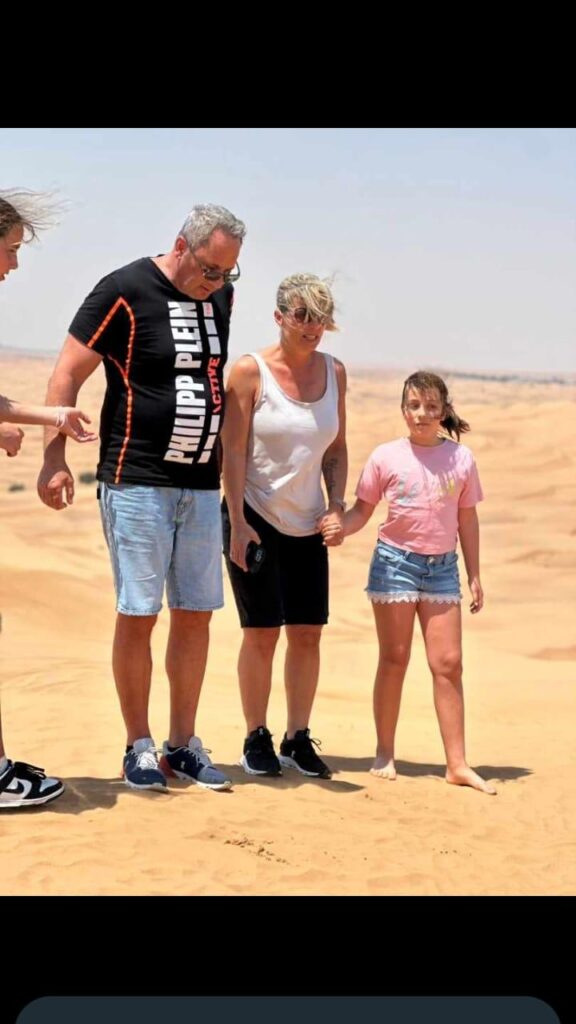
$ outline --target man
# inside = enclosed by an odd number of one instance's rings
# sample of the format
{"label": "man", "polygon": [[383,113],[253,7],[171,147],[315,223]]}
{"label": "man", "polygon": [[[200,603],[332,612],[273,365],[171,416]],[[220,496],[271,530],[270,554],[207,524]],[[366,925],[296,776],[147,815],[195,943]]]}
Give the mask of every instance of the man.
{"label": "man", "polygon": [[[48,387],[49,402],[72,406],[83,383],[103,360],[108,383],[101,414],[101,449],[97,475],[102,522],[111,557],[117,597],[117,619],[113,650],[113,671],[127,733],[123,772],[126,783],[136,789],[165,789],[168,774],[214,789],[229,789],[231,780],[214,767],[195,730],[195,720],[207,659],[211,612],[223,604],[219,494],[218,442],[223,410],[223,369],[226,359],[234,280],[240,276],[237,262],[246,226],[222,206],[206,205],[193,207],[168,254],[137,260],[102,279],[84,302],[73,321]],[[171,619],[165,666],[170,684],[170,729],[159,764],[148,718],[151,677],[151,633],[159,613],[165,584]],[[39,497],[50,507],[58,511],[73,501],[74,479],[65,461],[63,438],[48,431],[45,460],[38,482]]]}

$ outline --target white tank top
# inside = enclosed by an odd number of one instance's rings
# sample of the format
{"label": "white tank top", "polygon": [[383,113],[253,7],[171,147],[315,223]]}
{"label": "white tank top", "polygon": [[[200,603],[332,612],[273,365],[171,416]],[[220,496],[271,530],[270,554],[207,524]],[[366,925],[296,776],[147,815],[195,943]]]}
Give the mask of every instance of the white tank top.
{"label": "white tank top", "polygon": [[260,394],[255,405],[248,442],[245,496],[248,505],[279,531],[290,536],[306,536],[317,532],[316,520],[325,510],[326,504],[321,487],[323,454],[337,435],[339,427],[338,404],[338,386],[333,357],[321,352],[326,362],[326,388],[323,396],[315,402],[304,402],[291,398],[282,390],[264,361],[258,353],[250,353],[260,369]]}

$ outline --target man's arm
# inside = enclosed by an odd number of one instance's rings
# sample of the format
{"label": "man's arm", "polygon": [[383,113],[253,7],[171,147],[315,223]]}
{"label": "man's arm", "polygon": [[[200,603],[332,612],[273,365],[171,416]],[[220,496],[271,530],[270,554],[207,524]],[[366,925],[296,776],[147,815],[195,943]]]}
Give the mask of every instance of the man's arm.
{"label": "man's arm", "polygon": [[[46,403],[51,405],[66,406],[74,406],[81,386],[100,364],[103,358],[68,334],[48,385]],[[73,502],[74,492],[74,479],[65,460],[65,451],[66,437],[55,428],[47,427],[45,431],[45,452],[44,463],[38,479],[37,490],[41,499],[47,506],[59,511]]]}
{"label": "man's arm", "polygon": [[247,546],[250,541],[260,542],[260,537],[246,521],[244,515],[244,499],[248,437],[253,414],[254,401],[259,382],[259,370],[253,358],[245,355],[234,365],[230,373],[226,391],[226,405],[222,435],[223,463],[223,485],[230,518],[231,530],[230,558],[243,570],[247,570],[245,557]]}

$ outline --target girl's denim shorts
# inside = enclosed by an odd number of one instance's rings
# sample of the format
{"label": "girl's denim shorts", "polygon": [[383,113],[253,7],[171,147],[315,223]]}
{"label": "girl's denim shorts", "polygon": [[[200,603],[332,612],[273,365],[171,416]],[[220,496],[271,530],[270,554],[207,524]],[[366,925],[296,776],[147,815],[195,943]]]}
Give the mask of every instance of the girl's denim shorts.
{"label": "girl's denim shorts", "polygon": [[462,600],[457,562],[459,558],[454,550],[445,554],[425,555],[398,548],[378,540],[370,565],[368,583],[365,589],[368,597],[372,602],[385,603],[428,601],[438,603],[458,603]]}

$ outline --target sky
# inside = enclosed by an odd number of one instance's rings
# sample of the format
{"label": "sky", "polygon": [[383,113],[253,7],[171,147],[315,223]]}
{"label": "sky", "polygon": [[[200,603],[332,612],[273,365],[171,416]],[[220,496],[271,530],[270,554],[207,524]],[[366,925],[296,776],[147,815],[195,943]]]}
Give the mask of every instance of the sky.
{"label": "sky", "polygon": [[101,276],[139,257],[169,251],[191,205],[210,201],[227,207],[247,224],[230,338],[230,357],[273,343],[277,338],[273,317],[277,285],[288,274],[306,270],[332,279],[340,333],[327,335],[322,345],[352,368],[439,368],[455,371],[558,374],[574,372],[576,215],[576,128],[0,128],[0,189],[21,187],[56,191],[66,207],[57,225],[43,234],[41,242],[22,247],[20,269],[0,284],[0,347],[58,352],[76,309]]}

